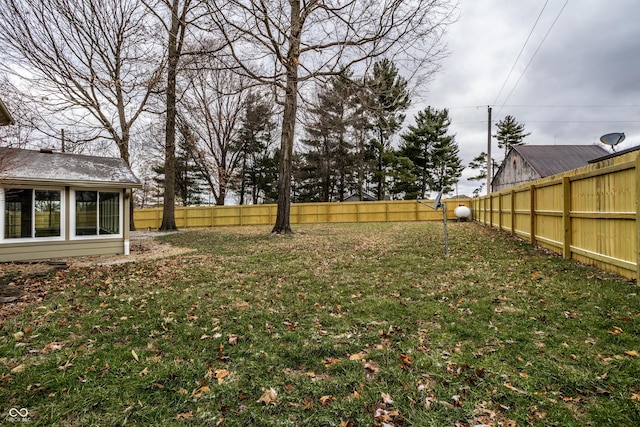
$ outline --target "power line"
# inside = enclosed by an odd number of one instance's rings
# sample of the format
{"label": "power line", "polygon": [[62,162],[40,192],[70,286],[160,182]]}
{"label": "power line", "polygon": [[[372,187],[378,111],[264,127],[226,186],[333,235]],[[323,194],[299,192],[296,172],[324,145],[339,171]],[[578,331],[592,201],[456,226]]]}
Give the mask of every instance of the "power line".
{"label": "power line", "polygon": [[504,104],[503,107],[516,108],[578,108],[640,108],[640,104],[616,105],[537,105],[515,104]]}
{"label": "power line", "polygon": [[543,6],[531,30],[513,64],[493,103],[494,106],[496,104],[510,77],[527,44],[541,17],[549,1],[547,0]]}
{"label": "power line", "polygon": [[566,0],[564,4],[560,10],[538,46],[536,50],[527,64],[525,68],[516,82],[512,89],[507,96],[504,102],[500,108],[496,116],[498,116],[504,106],[518,85],[524,75],[533,61],[539,51],[553,28],[555,24],[568,4],[569,0]]}

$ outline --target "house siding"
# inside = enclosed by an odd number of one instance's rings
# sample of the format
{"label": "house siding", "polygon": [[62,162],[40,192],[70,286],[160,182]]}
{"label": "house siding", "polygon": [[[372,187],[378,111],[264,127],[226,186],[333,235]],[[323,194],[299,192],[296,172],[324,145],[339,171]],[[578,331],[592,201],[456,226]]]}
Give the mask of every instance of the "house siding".
{"label": "house siding", "polygon": [[51,259],[84,256],[111,255],[124,254],[124,237],[114,239],[63,241],[53,241],[35,242],[12,244],[2,244],[0,247],[0,262],[35,261]]}
{"label": "house siding", "polygon": [[[70,228],[69,215],[65,219],[65,240],[45,240],[39,241],[35,239],[27,242],[13,243],[5,241],[0,244],[0,262],[38,261],[50,259],[89,256],[129,254],[129,229],[130,225],[129,212],[131,197],[131,190],[124,190],[122,216],[123,214],[123,225],[122,236],[91,239],[70,239],[69,232]],[[68,186],[66,190],[67,195],[66,200],[68,213],[70,200]]]}
{"label": "house siding", "polygon": [[523,157],[514,150],[512,150],[507,157],[501,167],[492,184],[492,191],[498,191],[524,183],[540,179],[541,177],[529,164]]}

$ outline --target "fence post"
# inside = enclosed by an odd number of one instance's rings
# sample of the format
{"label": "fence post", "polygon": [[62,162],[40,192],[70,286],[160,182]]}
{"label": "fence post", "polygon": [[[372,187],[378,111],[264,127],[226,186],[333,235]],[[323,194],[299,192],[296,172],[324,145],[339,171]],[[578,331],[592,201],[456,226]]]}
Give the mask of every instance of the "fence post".
{"label": "fence post", "polygon": [[563,212],[562,216],[564,233],[563,246],[563,258],[567,259],[571,259],[571,234],[572,236],[570,211],[571,205],[571,185],[569,176],[565,176],[562,180],[563,204]]}
{"label": "fence post", "polygon": [[484,200],[484,225],[487,226],[487,225],[491,226],[490,219],[491,211],[491,197],[489,194]]}
{"label": "fence post", "polygon": [[515,191],[511,189],[511,234],[515,236],[515,214],[516,216],[515,209]]}
{"label": "fence post", "polygon": [[491,194],[488,195],[489,201],[489,225],[492,229],[493,227],[493,195]]}
{"label": "fence post", "polygon": [[535,185],[531,185],[530,188],[530,240],[531,244],[536,244],[536,209],[535,202],[536,198],[535,193]]}
{"label": "fence post", "polygon": [[502,200],[503,196],[500,192],[498,195],[498,229],[503,232],[503,204]]}
{"label": "fence post", "polygon": [[640,285],[640,155],[636,157],[635,172],[636,198],[635,209],[636,207],[636,219],[635,223],[636,229],[637,254],[636,259],[636,283]]}

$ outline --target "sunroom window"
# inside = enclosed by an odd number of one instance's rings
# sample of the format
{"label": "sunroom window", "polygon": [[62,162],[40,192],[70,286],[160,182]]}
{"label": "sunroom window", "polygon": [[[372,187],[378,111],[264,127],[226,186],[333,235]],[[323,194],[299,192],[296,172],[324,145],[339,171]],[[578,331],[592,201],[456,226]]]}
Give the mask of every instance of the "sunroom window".
{"label": "sunroom window", "polygon": [[117,192],[75,191],[75,217],[76,221],[75,228],[77,236],[110,235],[120,233],[120,194]]}
{"label": "sunroom window", "polygon": [[61,237],[61,190],[47,190],[17,189],[13,188],[4,190],[5,203],[4,216],[4,239],[43,237]]}

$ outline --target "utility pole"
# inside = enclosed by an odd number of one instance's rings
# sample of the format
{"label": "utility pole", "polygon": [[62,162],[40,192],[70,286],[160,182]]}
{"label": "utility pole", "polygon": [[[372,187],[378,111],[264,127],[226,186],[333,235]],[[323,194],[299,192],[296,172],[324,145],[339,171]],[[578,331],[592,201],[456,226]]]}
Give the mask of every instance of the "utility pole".
{"label": "utility pole", "polygon": [[488,134],[487,139],[488,137],[487,160],[487,195],[491,194],[492,169],[491,152],[491,137],[492,139],[491,132],[492,127],[491,120],[492,110],[491,106],[488,106]]}

